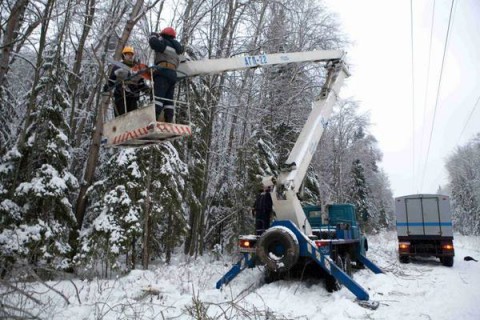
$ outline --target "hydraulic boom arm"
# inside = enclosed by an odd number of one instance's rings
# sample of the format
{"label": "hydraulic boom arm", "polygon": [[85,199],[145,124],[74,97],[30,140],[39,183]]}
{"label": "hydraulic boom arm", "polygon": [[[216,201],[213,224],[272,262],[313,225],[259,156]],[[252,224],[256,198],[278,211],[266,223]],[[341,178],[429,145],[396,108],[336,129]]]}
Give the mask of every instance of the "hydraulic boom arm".
{"label": "hydraulic boom arm", "polygon": [[[344,79],[350,75],[343,61],[344,52],[339,50],[318,51],[269,54],[253,56],[241,56],[230,58],[207,60],[188,61],[181,63],[177,71],[179,77],[186,77],[253,68],[282,64],[308,62],[327,62],[327,67],[328,72],[325,83],[318,98],[313,102],[312,110],[287,160],[281,168],[281,172],[274,182],[275,187],[272,198],[277,218],[281,220],[290,220],[307,235],[311,235],[311,227],[304,213],[297,195],[310,163],[331,113]],[[263,180],[273,180],[270,176]]]}
{"label": "hydraulic boom arm", "polygon": [[323,50],[321,51],[295,52],[270,54],[264,54],[253,56],[238,56],[230,58],[197,60],[184,62],[180,64],[177,70],[179,77],[189,77],[198,75],[215,74],[230,71],[268,66],[273,65],[293,63],[310,62],[329,61],[342,58],[344,54],[344,51],[334,50]]}
{"label": "hydraulic boom arm", "polygon": [[281,169],[281,172],[274,183],[275,187],[272,196],[273,204],[278,220],[290,220],[294,223],[307,235],[311,235],[311,227],[305,215],[299,200],[297,194],[310,164],[312,157],[315,152],[328,120],[331,114],[339,92],[345,78],[350,75],[342,59],[331,59],[327,65],[328,72],[325,84],[323,86],[319,97],[313,103],[311,112],[287,160]]}

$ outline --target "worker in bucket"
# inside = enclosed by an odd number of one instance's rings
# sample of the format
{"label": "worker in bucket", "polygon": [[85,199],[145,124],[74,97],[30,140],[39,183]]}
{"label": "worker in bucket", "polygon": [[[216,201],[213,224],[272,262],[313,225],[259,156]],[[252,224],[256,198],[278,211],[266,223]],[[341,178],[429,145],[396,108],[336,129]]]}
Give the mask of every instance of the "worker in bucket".
{"label": "worker in bucket", "polygon": [[135,73],[135,67],[139,65],[135,60],[134,56],[135,56],[134,48],[130,46],[126,46],[122,51],[122,59],[121,63],[125,66],[117,65],[113,65],[108,81],[103,88],[105,93],[115,87],[113,94],[115,107],[114,109],[115,117],[137,109],[139,99],[141,92],[150,93],[150,88],[146,83],[144,78],[139,75],[132,77],[132,73]]}
{"label": "worker in bucket", "polygon": [[[155,51],[154,62],[156,67],[153,73],[154,87],[154,99],[157,121],[163,120],[170,123],[174,122],[175,107],[173,103],[174,90],[177,79],[177,74],[176,70],[180,61],[179,55],[184,52],[184,48],[176,39],[176,31],[171,27],[166,27],[159,33],[152,33],[149,39],[150,47]],[[161,119],[161,114],[163,110],[164,119]]]}
{"label": "worker in bucket", "polygon": [[273,209],[273,204],[270,192],[271,192],[271,186],[264,186],[260,189],[253,207],[252,212],[255,218],[255,222],[256,234],[259,235],[263,234],[270,226],[270,221]]}

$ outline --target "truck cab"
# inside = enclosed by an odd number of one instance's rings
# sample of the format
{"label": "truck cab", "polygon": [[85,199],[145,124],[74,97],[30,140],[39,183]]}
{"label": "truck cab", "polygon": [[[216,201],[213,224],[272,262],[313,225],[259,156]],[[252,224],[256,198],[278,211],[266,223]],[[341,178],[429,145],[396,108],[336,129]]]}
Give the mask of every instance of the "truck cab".
{"label": "truck cab", "polygon": [[354,239],[359,238],[359,228],[356,219],[355,207],[351,204],[330,204],[332,205],[327,205],[323,211],[320,206],[307,206],[303,207],[305,213],[312,228],[312,233],[321,239]]}
{"label": "truck cab", "polygon": [[356,213],[355,206],[351,204],[331,204],[326,206],[323,209],[319,206],[304,206],[303,208],[306,216],[312,228],[312,233],[315,237],[315,241],[317,245],[324,254],[328,254],[334,256],[339,254],[345,258],[347,251],[351,258],[360,269],[364,265],[357,259],[358,255],[365,256],[368,249],[368,243],[366,237],[361,232],[356,217]]}

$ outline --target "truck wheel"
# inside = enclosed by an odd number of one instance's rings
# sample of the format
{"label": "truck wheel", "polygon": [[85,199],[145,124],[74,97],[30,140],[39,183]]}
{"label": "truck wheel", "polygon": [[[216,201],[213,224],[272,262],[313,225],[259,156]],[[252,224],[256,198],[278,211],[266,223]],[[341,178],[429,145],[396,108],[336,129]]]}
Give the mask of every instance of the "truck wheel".
{"label": "truck wheel", "polygon": [[289,230],[282,227],[273,227],[264,232],[257,243],[256,253],[261,262],[271,271],[276,272],[284,272],[289,270],[297,263],[299,256],[299,247],[296,239],[293,233],[289,232]]}
{"label": "truck wheel", "polygon": [[340,290],[341,286],[339,282],[332,276],[330,275],[326,275],[325,282],[326,288],[328,292],[332,292]]}
{"label": "truck wheel", "polygon": [[271,271],[267,269],[266,268],[265,273],[264,280],[266,284],[272,283],[273,282],[278,281],[283,279],[283,274],[276,272]]}
{"label": "truck wheel", "polygon": [[[332,292],[340,290],[342,286],[340,282],[334,277],[331,275],[327,274],[325,280],[326,288],[328,292]],[[345,271],[344,264],[344,263],[340,255],[337,255],[336,260],[335,258],[335,263],[339,269]]]}
{"label": "truck wheel", "polygon": [[342,270],[345,271],[344,262],[341,256],[339,255],[338,254],[335,260],[335,264]]}
{"label": "truck wheel", "polygon": [[410,261],[410,257],[408,256],[399,256],[400,263],[409,263]]}
{"label": "truck wheel", "polygon": [[443,265],[448,267],[452,267],[454,263],[454,257],[441,257],[440,260]]}
{"label": "truck wheel", "polygon": [[345,253],[343,260],[344,267],[344,271],[348,276],[352,277],[352,262],[349,252]]}

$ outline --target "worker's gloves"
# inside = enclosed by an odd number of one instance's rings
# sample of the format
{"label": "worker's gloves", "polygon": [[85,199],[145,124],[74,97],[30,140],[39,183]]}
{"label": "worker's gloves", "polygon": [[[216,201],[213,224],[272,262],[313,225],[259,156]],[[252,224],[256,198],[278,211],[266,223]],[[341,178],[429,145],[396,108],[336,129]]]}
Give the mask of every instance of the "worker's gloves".
{"label": "worker's gloves", "polygon": [[124,80],[130,76],[130,72],[128,70],[122,69],[118,69],[114,72],[116,77],[116,79],[121,81]]}

